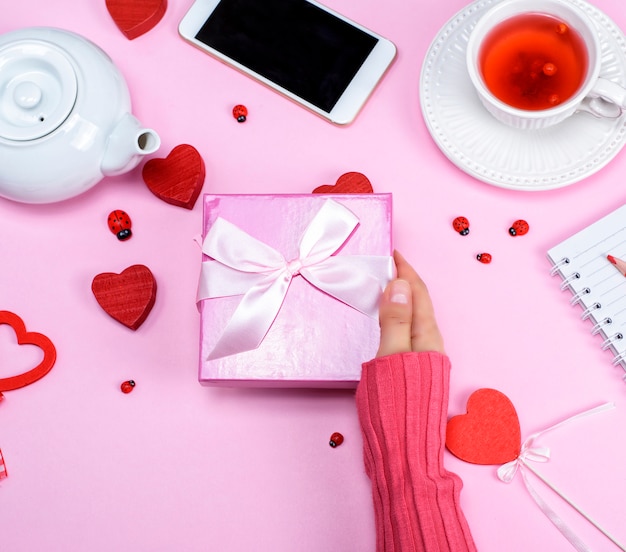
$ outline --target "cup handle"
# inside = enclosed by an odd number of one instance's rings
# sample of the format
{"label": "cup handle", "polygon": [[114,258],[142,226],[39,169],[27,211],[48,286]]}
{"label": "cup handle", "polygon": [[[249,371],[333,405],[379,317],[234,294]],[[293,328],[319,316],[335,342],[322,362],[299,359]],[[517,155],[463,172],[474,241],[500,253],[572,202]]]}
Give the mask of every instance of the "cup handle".
{"label": "cup handle", "polygon": [[626,89],[618,84],[603,78],[599,78],[588,95],[579,106],[578,111],[582,111],[590,113],[599,118],[618,118],[626,108]]}

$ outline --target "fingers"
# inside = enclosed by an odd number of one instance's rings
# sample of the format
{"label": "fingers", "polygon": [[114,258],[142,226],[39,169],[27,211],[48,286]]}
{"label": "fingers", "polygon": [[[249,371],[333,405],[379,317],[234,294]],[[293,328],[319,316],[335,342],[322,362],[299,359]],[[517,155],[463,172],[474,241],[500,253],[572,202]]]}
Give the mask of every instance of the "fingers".
{"label": "fingers", "polygon": [[415,352],[426,351],[436,351],[445,354],[443,339],[438,328],[430,295],[425,284],[409,263],[397,251],[393,253],[397,269],[398,278],[404,280],[409,283],[411,291],[412,301],[411,346],[410,350]]}
{"label": "fingers", "polygon": [[438,328],[431,299],[426,285],[408,262],[396,251],[393,255],[397,270],[397,279],[390,282],[384,291],[381,299],[379,313],[381,332],[380,344],[377,357],[398,353],[408,352],[435,351],[445,354],[443,340]]}
{"label": "fingers", "polygon": [[409,282],[401,279],[397,279],[390,282],[384,291],[380,302],[379,313],[381,331],[380,344],[376,357],[380,357],[391,354],[411,351],[412,314],[413,310],[412,294]]}

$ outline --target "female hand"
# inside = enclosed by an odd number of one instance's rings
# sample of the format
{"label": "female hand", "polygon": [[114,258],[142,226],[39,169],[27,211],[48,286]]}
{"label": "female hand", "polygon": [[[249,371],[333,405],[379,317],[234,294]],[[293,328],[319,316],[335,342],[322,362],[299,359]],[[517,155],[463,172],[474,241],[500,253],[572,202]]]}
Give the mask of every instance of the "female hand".
{"label": "female hand", "polygon": [[397,271],[397,279],[390,282],[386,288],[381,299],[379,313],[381,332],[380,345],[376,356],[379,357],[395,353],[410,352],[433,351],[445,354],[442,337],[437,326],[432,303],[426,285],[411,266],[396,250],[394,256]]}

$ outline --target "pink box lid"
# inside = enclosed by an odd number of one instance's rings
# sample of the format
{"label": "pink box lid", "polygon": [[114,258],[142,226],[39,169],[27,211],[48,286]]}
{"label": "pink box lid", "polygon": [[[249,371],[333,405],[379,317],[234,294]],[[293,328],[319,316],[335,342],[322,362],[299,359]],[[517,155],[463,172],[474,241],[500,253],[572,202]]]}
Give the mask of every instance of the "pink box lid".
{"label": "pink box lid", "polygon": [[[206,299],[199,303],[201,318],[199,381],[204,384],[306,387],[355,387],[360,378],[361,364],[374,356],[378,346],[379,336],[378,320],[362,313],[323,292],[297,275],[292,281],[279,313],[258,349],[212,360],[206,360],[240,301],[241,296]],[[358,226],[337,254],[389,256],[392,250],[391,222],[392,210],[392,194],[362,194],[216,195],[206,194],[204,199],[203,238],[219,216],[283,254],[286,259],[296,258],[301,236],[315,214],[329,198],[346,207],[359,218]]]}

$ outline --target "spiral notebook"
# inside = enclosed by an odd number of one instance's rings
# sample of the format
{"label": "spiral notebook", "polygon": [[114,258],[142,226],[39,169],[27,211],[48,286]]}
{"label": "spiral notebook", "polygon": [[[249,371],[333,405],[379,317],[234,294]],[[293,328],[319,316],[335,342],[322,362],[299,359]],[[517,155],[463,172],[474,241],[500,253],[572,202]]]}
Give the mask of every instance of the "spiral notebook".
{"label": "spiral notebook", "polygon": [[613,364],[626,369],[626,204],[550,249],[547,254],[553,266],[550,274],[561,277],[561,289],[571,291],[570,304],[582,307],[581,319],[590,322],[590,331],[601,336],[603,340],[598,343],[604,350],[610,349],[614,356]]}

